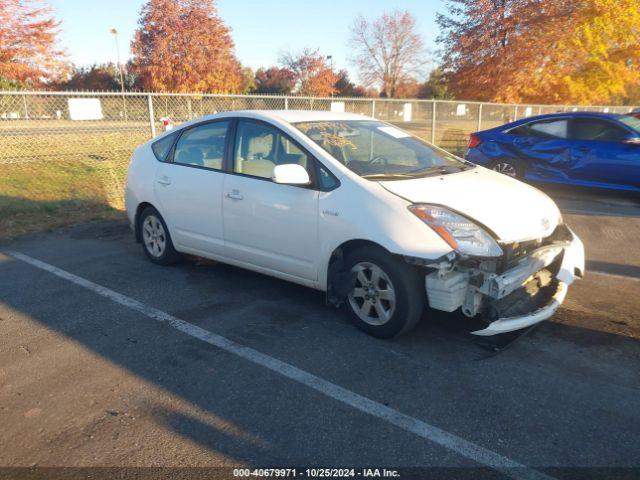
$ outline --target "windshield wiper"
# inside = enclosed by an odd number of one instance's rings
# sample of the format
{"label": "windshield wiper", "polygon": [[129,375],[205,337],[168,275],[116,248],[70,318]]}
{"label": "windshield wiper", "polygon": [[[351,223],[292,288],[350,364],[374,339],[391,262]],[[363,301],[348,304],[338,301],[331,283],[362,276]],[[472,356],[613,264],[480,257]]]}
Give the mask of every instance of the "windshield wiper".
{"label": "windshield wiper", "polygon": [[406,173],[377,173],[379,174],[375,174],[361,175],[362,178],[371,179],[394,178],[415,178],[415,176],[414,175],[410,175]]}
{"label": "windshield wiper", "polygon": [[420,168],[415,170],[408,171],[404,173],[411,174],[428,173],[443,174],[447,174],[460,172],[472,167],[462,164],[460,166],[450,165],[438,165]]}

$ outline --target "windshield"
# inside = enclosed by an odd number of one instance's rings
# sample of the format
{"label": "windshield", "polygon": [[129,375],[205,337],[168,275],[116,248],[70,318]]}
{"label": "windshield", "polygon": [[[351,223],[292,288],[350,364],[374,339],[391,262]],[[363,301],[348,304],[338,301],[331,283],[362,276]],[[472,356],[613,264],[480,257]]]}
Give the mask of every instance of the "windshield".
{"label": "windshield", "polygon": [[410,178],[458,172],[472,167],[467,163],[442,150],[427,144],[421,140],[397,128],[382,122],[371,120],[354,120],[350,121],[322,121],[297,123],[295,126],[339,161],[351,170],[364,178],[379,179],[385,177],[394,178]]}
{"label": "windshield", "polygon": [[640,118],[630,115],[625,115],[620,117],[619,116],[618,120],[630,127],[640,134]]}

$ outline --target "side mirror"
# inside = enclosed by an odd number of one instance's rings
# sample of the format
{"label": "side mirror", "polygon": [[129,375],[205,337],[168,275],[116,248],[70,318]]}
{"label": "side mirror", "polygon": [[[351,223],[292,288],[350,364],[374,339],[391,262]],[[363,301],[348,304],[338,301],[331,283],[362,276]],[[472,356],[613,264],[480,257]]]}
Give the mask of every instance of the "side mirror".
{"label": "side mirror", "polygon": [[275,183],[291,185],[310,185],[310,178],[305,168],[298,164],[282,164],[274,167],[272,178]]}
{"label": "side mirror", "polygon": [[623,139],[623,143],[630,145],[640,145],[640,137],[632,137],[630,138],[626,138],[624,141]]}

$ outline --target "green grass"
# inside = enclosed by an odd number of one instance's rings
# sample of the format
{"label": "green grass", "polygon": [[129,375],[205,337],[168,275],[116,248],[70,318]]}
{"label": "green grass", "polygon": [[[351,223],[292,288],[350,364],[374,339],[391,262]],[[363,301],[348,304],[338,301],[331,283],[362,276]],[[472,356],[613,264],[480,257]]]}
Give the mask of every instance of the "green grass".
{"label": "green grass", "polygon": [[3,149],[0,155],[0,166],[2,173],[0,180],[0,238],[10,238],[17,235],[55,228],[95,219],[114,218],[122,215],[124,187],[129,158],[135,146],[148,139],[144,134],[109,133],[105,134],[76,134],[49,136],[21,136],[2,138]]}

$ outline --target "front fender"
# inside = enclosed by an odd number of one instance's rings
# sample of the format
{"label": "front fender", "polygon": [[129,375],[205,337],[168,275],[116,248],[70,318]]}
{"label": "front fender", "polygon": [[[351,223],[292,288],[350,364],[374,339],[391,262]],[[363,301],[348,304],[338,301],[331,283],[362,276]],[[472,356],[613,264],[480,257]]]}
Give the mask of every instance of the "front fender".
{"label": "front fender", "polygon": [[452,251],[451,247],[438,235],[407,209],[410,203],[385,189],[377,183],[373,182],[365,189],[344,182],[340,189],[320,194],[319,202],[319,244],[322,261],[318,279],[320,288],[326,290],[327,286],[327,269],[333,252],[339,247],[350,241],[367,241],[378,245],[393,254],[428,259],[438,259]]}

